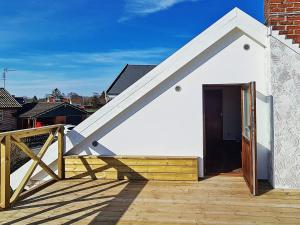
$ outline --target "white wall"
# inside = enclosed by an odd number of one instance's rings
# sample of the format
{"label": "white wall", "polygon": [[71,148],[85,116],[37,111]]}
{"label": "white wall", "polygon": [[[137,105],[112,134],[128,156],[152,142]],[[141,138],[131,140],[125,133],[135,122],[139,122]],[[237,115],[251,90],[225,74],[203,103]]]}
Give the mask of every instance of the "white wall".
{"label": "white wall", "polygon": [[[181,156],[198,156],[200,164],[200,175],[203,176],[203,134],[202,101],[202,84],[221,84],[244,83],[252,81],[257,81],[257,91],[266,97],[265,70],[265,49],[256,42],[237,30],[235,30],[195,59],[137,102],[74,148],[69,154],[136,155],[158,155]],[[267,170],[266,155],[269,148],[269,136],[264,134],[268,131],[268,116],[266,103],[257,98],[257,110],[259,178],[267,178]],[[244,44],[250,44],[251,48],[247,51],[243,49]],[[182,89],[179,93],[174,90],[178,84]],[[96,140],[99,143],[97,147],[92,147],[92,142]]]}
{"label": "white wall", "polygon": [[271,174],[271,181],[275,188],[300,188],[300,106],[300,59],[299,48],[297,45],[295,50],[292,49],[293,46],[289,46],[280,41],[277,38],[271,37],[271,73],[272,77],[271,81],[274,109],[274,149],[272,157],[271,170],[274,174]]}

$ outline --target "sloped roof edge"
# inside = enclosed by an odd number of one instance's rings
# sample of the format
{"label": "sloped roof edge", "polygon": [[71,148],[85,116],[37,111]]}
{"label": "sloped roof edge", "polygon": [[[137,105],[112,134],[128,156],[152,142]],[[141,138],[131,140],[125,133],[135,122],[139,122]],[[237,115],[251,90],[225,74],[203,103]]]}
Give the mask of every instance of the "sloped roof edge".
{"label": "sloped roof edge", "polygon": [[16,100],[6,89],[2,88],[0,88],[0,108],[7,108],[5,109],[14,108],[20,108],[22,107]]}
{"label": "sloped roof edge", "polygon": [[61,107],[64,106],[66,107],[67,106],[83,112],[84,113],[88,113],[84,110],[80,109],[80,108],[68,103],[63,102],[61,103],[27,103],[28,105],[33,104],[46,104],[50,105],[50,107],[43,109],[45,110],[40,110],[36,112],[29,113],[31,115],[28,115],[28,112],[29,112],[33,109],[32,108],[19,114],[19,117],[22,118],[35,118],[45,114]]}
{"label": "sloped roof edge", "polygon": [[[180,49],[135,83],[132,85],[106,105],[80,124],[74,129],[85,137],[87,137],[92,134],[120,113],[142,97],[181,68],[192,60],[234,29],[238,29],[244,32],[248,36],[264,47],[267,47],[268,39],[267,35],[268,33],[268,28],[262,24],[239,9],[235,8],[211,26]],[[79,140],[77,144],[78,144],[83,140]]]}
{"label": "sloped roof edge", "polygon": [[146,64],[148,65],[142,64],[127,64],[122,70],[107,90],[106,93],[109,95],[118,95],[138,80],[140,79],[153,69],[153,68],[157,66],[158,65],[154,65]]}
{"label": "sloped roof edge", "polygon": [[118,80],[124,72],[129,65],[130,64],[126,64],[124,67],[115,79],[109,87],[106,92],[108,93],[112,88],[114,85]]}

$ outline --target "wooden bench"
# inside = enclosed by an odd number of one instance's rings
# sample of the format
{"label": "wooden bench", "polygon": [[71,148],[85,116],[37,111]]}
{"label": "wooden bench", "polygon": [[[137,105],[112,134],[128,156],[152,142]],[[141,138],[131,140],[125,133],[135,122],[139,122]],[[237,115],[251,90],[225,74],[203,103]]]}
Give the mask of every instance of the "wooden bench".
{"label": "wooden bench", "polygon": [[187,181],[198,181],[198,157],[180,157],[158,156],[76,156],[64,156],[65,174],[65,178],[88,178],[97,179],[120,180],[126,179],[129,180],[142,180]]}

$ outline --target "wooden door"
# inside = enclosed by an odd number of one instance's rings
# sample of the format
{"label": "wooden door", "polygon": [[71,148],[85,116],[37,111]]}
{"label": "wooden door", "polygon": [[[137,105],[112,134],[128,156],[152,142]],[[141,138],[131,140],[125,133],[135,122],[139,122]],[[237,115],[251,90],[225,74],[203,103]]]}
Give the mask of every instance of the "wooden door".
{"label": "wooden door", "polygon": [[242,165],[243,175],[246,182],[250,190],[253,195],[258,195],[257,169],[257,155],[256,148],[257,150],[256,133],[256,87],[255,82],[251,82],[242,86],[242,146]]}

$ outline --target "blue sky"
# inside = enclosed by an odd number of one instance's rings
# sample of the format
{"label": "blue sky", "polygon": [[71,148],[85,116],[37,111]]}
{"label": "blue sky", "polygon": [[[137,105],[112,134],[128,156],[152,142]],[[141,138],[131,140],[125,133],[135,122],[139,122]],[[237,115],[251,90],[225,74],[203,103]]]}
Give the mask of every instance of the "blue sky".
{"label": "blue sky", "polygon": [[0,69],[7,67],[18,71],[8,73],[7,88],[11,93],[20,96],[31,96],[35,95],[42,97],[56,87],[60,89],[65,93],[76,92],[82,95],[90,95],[94,92],[100,92],[106,89],[124,66],[126,64],[157,64],[167,57],[236,6],[263,23],[263,0],[110,0],[1,0],[0,5]]}

